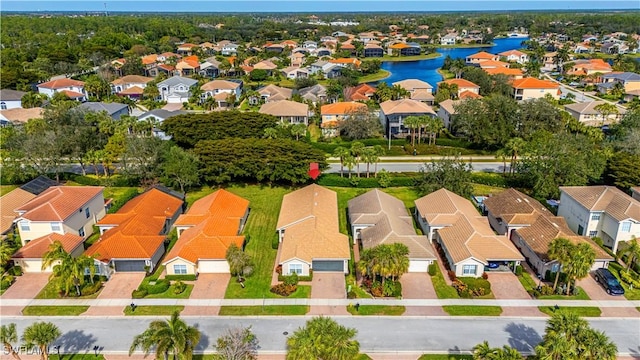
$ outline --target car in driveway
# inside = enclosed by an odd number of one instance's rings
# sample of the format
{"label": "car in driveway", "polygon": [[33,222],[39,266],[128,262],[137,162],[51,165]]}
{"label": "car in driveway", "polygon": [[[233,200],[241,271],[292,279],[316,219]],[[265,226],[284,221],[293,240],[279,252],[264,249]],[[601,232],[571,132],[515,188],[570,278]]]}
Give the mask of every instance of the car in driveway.
{"label": "car in driveway", "polygon": [[604,268],[598,268],[595,273],[595,280],[600,283],[609,295],[624,295],[625,292],[618,280],[608,269]]}

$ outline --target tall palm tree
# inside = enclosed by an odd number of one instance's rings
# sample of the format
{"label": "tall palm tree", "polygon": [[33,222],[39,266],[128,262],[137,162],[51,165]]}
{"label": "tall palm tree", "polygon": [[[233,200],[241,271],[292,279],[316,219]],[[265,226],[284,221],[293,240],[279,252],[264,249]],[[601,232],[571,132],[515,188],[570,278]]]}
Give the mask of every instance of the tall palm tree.
{"label": "tall palm tree", "polygon": [[370,164],[375,162],[377,158],[377,154],[374,148],[372,147],[367,147],[363,149],[362,154],[362,158],[364,162],[365,162],[367,167],[366,170],[367,175],[366,176],[368,179],[370,176]]}
{"label": "tall palm tree", "polygon": [[58,327],[52,323],[48,322],[36,322],[25,329],[21,339],[27,347],[37,346],[39,348],[41,356],[41,360],[48,360],[49,356],[49,345],[59,337],[60,337],[61,333]]}
{"label": "tall palm tree", "polygon": [[296,124],[291,127],[291,131],[292,135],[295,135],[297,141],[299,140],[300,136],[305,136],[307,131],[307,128],[305,124],[299,123],[301,124]]}
{"label": "tall palm tree", "polygon": [[346,166],[349,172],[348,174],[348,178],[351,178],[352,172],[353,167],[356,165],[356,158],[350,153],[343,157],[343,162],[345,167]]}
{"label": "tall palm tree", "polygon": [[585,329],[580,337],[578,348],[580,355],[580,359],[591,360],[613,360],[617,358],[617,346],[608,338],[604,332],[593,329]]}
{"label": "tall palm tree", "polygon": [[350,153],[349,149],[346,148],[341,146],[339,146],[334,149],[332,156],[335,157],[339,158],[340,162],[340,168],[341,166],[340,173],[341,177],[343,177],[344,161],[345,157],[349,155]]}
{"label": "tall palm tree", "polygon": [[629,271],[633,263],[640,258],[640,240],[637,239],[636,236],[632,236],[631,240],[627,241],[628,246],[625,248],[623,253],[627,255],[627,260],[626,258],[627,266],[627,271]]}
{"label": "tall palm tree", "polygon": [[404,126],[410,129],[412,138],[412,147],[415,147],[415,144],[416,130],[420,125],[420,119],[416,116],[409,116],[405,118],[403,122]]}
{"label": "tall palm tree", "polygon": [[164,321],[157,320],[150,323],[148,329],[135,337],[129,350],[130,357],[138,347],[144,352],[145,356],[149,354],[154,347],[156,360],[162,357],[166,360],[170,359],[168,354],[172,354],[174,360],[191,360],[194,348],[199,342],[201,335],[199,330],[192,326],[188,326],[183,320],[179,318],[179,311],[175,311],[168,320]]}
{"label": "tall palm tree", "polygon": [[351,148],[350,148],[352,156],[354,157],[357,170],[357,174],[359,178],[360,176],[360,171],[359,166],[361,161],[361,157],[365,147],[363,143],[358,141],[356,141],[351,144]]}
{"label": "tall palm tree", "polygon": [[2,325],[0,328],[0,341],[3,345],[5,354],[11,354],[15,359],[20,360],[20,358],[13,345],[15,343],[18,341],[18,337],[15,323],[11,323],[7,325]]}
{"label": "tall palm tree", "polygon": [[550,336],[545,335],[544,342],[535,347],[536,358],[539,360],[555,360],[576,359],[577,354],[571,343],[567,338],[557,334],[549,335]]}
{"label": "tall palm tree", "polygon": [[548,255],[551,260],[556,260],[559,265],[554,282],[553,289],[555,291],[559,279],[559,275],[564,265],[569,259],[571,255],[570,253],[573,248],[572,243],[568,239],[564,238],[557,238],[552,240],[549,246]]}
{"label": "tall palm tree", "polygon": [[378,170],[377,167],[381,156],[385,155],[386,152],[384,148],[380,145],[375,145],[374,148],[375,152],[376,152],[374,173],[374,177],[377,177]]}
{"label": "tall palm tree", "polygon": [[586,277],[594,264],[596,255],[590,244],[586,243],[581,243],[576,246],[572,246],[574,249],[571,254],[567,263],[567,267],[566,272],[568,276],[568,282],[566,292],[569,296],[571,287],[570,285],[572,281],[575,287],[576,280]]}
{"label": "tall palm tree", "polygon": [[519,137],[515,137],[508,140],[504,148],[505,152],[511,157],[510,170],[510,174],[514,173],[517,162],[518,156],[522,154],[523,151],[527,144],[526,141]]}
{"label": "tall palm tree", "polygon": [[75,287],[77,296],[81,296],[80,288],[85,282],[84,278],[86,270],[89,269],[90,279],[93,284],[93,277],[95,273],[94,258],[84,255],[78,257],[74,257],[66,251],[60,242],[57,241],[49,246],[49,250],[44,254],[42,268],[43,270],[53,265],[53,271],[50,279],[54,279],[59,282],[61,288],[67,296],[72,286]]}
{"label": "tall palm tree", "polygon": [[437,117],[423,116],[423,120],[425,123],[426,130],[429,134],[429,145],[435,144],[436,140],[437,134],[443,129],[444,125],[441,119]]}
{"label": "tall palm tree", "polygon": [[322,359],[345,360],[354,359],[358,354],[360,349],[359,342],[354,339],[357,333],[355,329],[342,326],[329,317],[319,316],[307,321],[305,327],[297,329],[287,340],[287,360],[311,360]]}

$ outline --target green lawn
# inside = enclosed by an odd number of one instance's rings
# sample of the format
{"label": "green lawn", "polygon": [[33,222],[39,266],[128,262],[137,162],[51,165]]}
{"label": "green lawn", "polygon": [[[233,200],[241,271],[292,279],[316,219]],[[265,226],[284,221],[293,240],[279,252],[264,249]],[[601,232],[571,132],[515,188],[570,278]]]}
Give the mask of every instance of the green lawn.
{"label": "green lawn", "polygon": [[371,360],[372,358],[366,354],[359,354],[356,358],[355,360]]}
{"label": "green lawn", "polygon": [[[625,291],[624,297],[630,300],[640,300],[640,289],[638,288],[630,289],[628,285],[624,281],[620,281],[620,283],[623,287]],[[619,272],[622,267],[619,263],[610,263],[608,268],[619,280],[621,279]]]}
{"label": "green lawn", "polygon": [[375,58],[385,62],[393,62],[414,61],[423,60],[437,58],[443,55],[439,53],[435,52],[434,53],[424,54],[412,56],[393,56],[386,54],[381,58]]}
{"label": "green lawn", "polygon": [[310,124],[312,125],[309,125],[308,130],[310,134],[311,142],[317,142],[322,136],[321,130],[318,125],[314,124]]}
{"label": "green lawn", "polygon": [[431,278],[434,288],[438,298],[443,299],[460,298],[457,292],[452,286],[448,286],[441,271],[439,266],[435,266],[436,270],[436,274],[433,276]]}
{"label": "green lawn", "polygon": [[22,311],[23,315],[32,316],[76,316],[82,314],[88,310],[89,306],[26,306]]}
{"label": "green lawn", "polygon": [[359,83],[365,83],[378,81],[383,80],[391,76],[390,72],[386,70],[380,69],[379,71],[373,74],[370,74],[359,77],[358,80]]}
{"label": "green lawn", "polygon": [[455,77],[455,74],[452,72],[448,70],[438,69],[437,71],[445,80],[447,79],[451,79]]}
{"label": "green lawn", "polygon": [[[563,295],[541,295],[536,299],[545,300],[590,300],[590,298],[587,294],[582,288],[578,287],[578,294],[569,296]],[[538,284],[537,280],[533,279],[529,273],[523,271],[521,275],[517,277],[520,282],[526,291],[530,293],[537,288]]]}
{"label": "green lawn", "polygon": [[2,196],[13,190],[19,186],[17,185],[0,185],[0,196]]}
{"label": "green lawn", "polygon": [[174,290],[175,286],[174,285],[175,281],[172,281],[172,283],[168,290],[162,293],[158,294],[149,294],[144,297],[147,298],[160,298],[183,299],[188,299],[193,289],[193,284],[186,284],[186,288],[183,292],[179,294],[175,294]]}
{"label": "green lawn", "polygon": [[360,305],[357,311],[353,305],[349,305],[351,306],[347,306],[347,310],[350,314],[355,315],[359,315],[366,316],[371,315],[394,316],[398,316],[402,315],[405,311],[405,306],[396,306],[374,305]]}
{"label": "green lawn", "polygon": [[473,190],[473,194],[482,195],[491,195],[499,193],[505,190],[505,188],[498,187],[486,185],[482,184],[472,183]]}
{"label": "green lawn", "polygon": [[473,359],[473,355],[457,354],[423,354],[422,356],[417,359],[420,360],[469,360]]}
{"label": "green lawn", "polygon": [[[38,299],[57,299],[62,298],[58,294],[59,290],[54,281],[49,281],[45,286],[35,298]],[[72,296],[65,297],[72,299],[95,299],[99,294],[102,291],[100,290],[95,293],[90,295],[82,296],[78,297]],[[69,293],[71,294],[75,294],[75,290],[72,286]]]}
{"label": "green lawn", "polygon": [[265,315],[304,315],[309,311],[309,307],[305,305],[295,305],[287,306],[282,305],[278,306],[221,306],[219,313],[220,316],[242,316]]}
{"label": "green lawn", "polygon": [[180,312],[184,310],[184,306],[137,306],[133,312],[130,306],[127,306],[124,310],[124,314],[127,315],[133,316],[156,315],[169,316],[176,310]]}
{"label": "green lawn", "polygon": [[600,308],[596,307],[559,307],[559,309],[555,309],[554,307],[541,306],[537,308],[542,312],[546,314],[551,316],[555,313],[573,313],[582,317],[600,317],[601,313]]}
{"label": "green lawn", "polygon": [[497,306],[461,306],[456,305],[454,306],[443,306],[444,311],[453,316],[499,316],[502,312],[501,307]]}

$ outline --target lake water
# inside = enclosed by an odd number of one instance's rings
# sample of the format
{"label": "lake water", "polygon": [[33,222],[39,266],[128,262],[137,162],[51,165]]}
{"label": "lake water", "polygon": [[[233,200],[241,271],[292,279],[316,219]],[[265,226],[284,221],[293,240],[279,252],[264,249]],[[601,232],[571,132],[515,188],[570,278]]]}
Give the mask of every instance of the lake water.
{"label": "lake water", "polygon": [[505,38],[494,40],[495,45],[491,47],[473,48],[438,48],[435,50],[443,56],[433,59],[402,62],[383,62],[381,68],[391,72],[391,76],[383,80],[389,84],[399,81],[413,78],[428,82],[435,88],[438,82],[442,81],[442,77],[436,70],[442,66],[445,58],[449,55],[453,58],[465,58],[469,55],[482,51],[496,54],[500,52],[516,49],[520,49],[523,41],[528,40],[528,38]]}

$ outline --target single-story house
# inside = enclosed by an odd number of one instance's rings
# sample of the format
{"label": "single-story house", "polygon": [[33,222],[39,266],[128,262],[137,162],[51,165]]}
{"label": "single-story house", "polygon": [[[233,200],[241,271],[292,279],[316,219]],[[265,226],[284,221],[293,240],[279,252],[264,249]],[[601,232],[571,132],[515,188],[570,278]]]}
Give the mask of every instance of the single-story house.
{"label": "single-story house", "polygon": [[617,112],[615,113],[607,114],[606,117],[596,109],[599,105],[607,103],[604,101],[588,101],[590,102],[574,103],[565,105],[565,110],[577,120],[586,125],[591,126],[601,126],[619,122],[626,113],[625,109],[621,107],[617,107]]}
{"label": "single-story house", "polygon": [[22,108],[22,103],[21,101],[23,96],[28,93],[9,89],[0,89],[0,110],[4,110],[18,108]]}
{"label": "single-story house", "polygon": [[249,102],[253,105],[258,104],[259,100],[261,100],[266,103],[273,101],[287,100],[292,98],[293,90],[289,88],[280,87],[273,84],[269,84],[257,90],[257,91],[261,98],[253,97],[249,97]]}
{"label": "single-story house", "polygon": [[321,186],[313,184],[285,195],[283,199],[276,228],[278,234],[280,246],[277,264],[282,266],[282,275],[288,275],[295,273],[301,276],[308,276],[311,270],[315,272],[337,272],[346,274],[349,270],[348,263],[351,257],[348,237],[339,231],[337,193]]}
{"label": "single-story house", "polygon": [[282,123],[297,124],[303,124],[308,125],[309,107],[307,104],[288,100],[280,100],[278,101],[274,101],[268,102],[262,105],[259,110],[260,113],[272,115],[278,118]]}
{"label": "single-story house", "polygon": [[44,114],[44,109],[41,107],[36,107],[32,108],[16,108],[4,110],[0,110],[0,126],[15,125],[21,125],[26,124],[29,120],[34,119],[42,119]]}
{"label": "single-story house", "polygon": [[125,115],[129,115],[129,108],[127,104],[115,103],[93,102],[86,102],[77,107],[79,109],[99,113],[104,111],[111,117],[116,120],[118,120]]}
{"label": "single-story house", "polygon": [[383,244],[401,243],[407,246],[409,250],[409,272],[427,272],[429,264],[436,260],[434,249],[426,236],[418,235],[414,229],[412,216],[407,211],[402,201],[378,189],[374,189],[348,201],[348,217],[355,245],[359,242],[365,250]]}
{"label": "single-story house", "polygon": [[32,240],[12,255],[11,259],[15,266],[20,266],[25,273],[53,272],[53,267],[59,264],[55,263],[43,269],[43,257],[49,250],[50,245],[56,242],[60,242],[67,253],[74,257],[79,257],[84,251],[84,239],[77,235],[67,233],[67,234],[52,233],[42,237]]}
{"label": "single-story house", "polygon": [[327,95],[327,89],[323,85],[317,84],[312,86],[303,88],[298,90],[298,94],[304,99],[310,101],[314,104],[322,102],[326,102],[328,98]]}
{"label": "single-story house", "polygon": [[249,201],[225,190],[220,189],[196,201],[185,214],[179,216],[174,225],[177,229],[178,239],[175,245],[167,255],[163,263],[166,267],[167,274],[172,275],[207,273],[230,273],[229,265],[226,259],[227,250],[233,244],[242,249],[246,238],[241,234],[249,214]]}
{"label": "single-story house", "polygon": [[418,223],[431,242],[435,242],[435,246],[446,266],[458,276],[480,277],[486,271],[490,270],[490,264],[498,265],[498,269],[502,270],[507,269],[514,271],[516,267],[524,258],[510,240],[505,236],[498,236],[492,230],[486,217],[482,216],[470,201],[452,192],[442,188],[423,197],[415,200],[416,210],[415,214]]}

